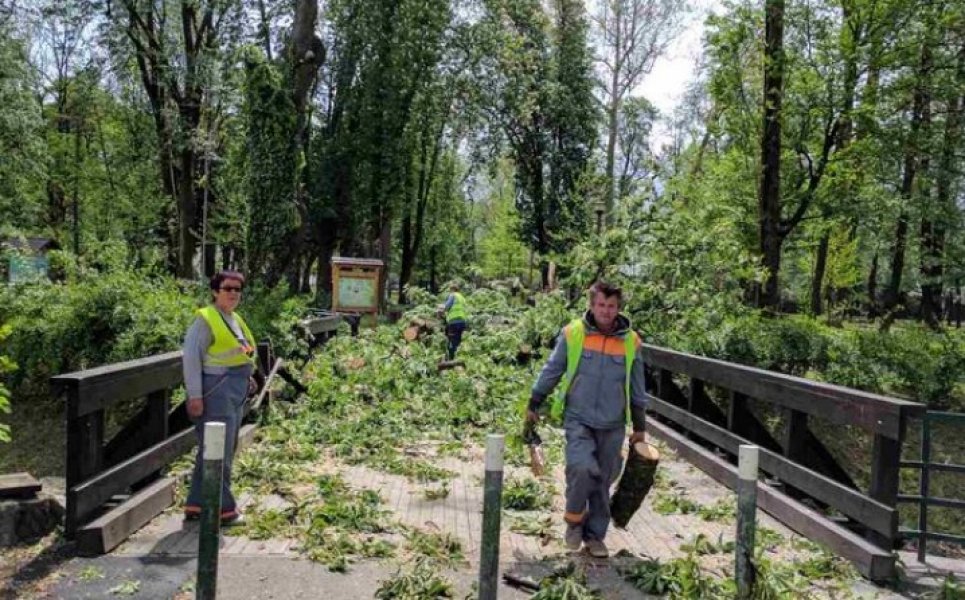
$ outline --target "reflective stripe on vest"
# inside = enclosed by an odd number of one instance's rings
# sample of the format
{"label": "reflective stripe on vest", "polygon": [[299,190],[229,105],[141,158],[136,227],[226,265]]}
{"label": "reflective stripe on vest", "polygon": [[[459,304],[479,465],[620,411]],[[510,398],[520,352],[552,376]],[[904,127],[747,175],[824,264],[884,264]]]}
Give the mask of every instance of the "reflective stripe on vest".
{"label": "reflective stripe on vest", "polygon": [[254,364],[256,355],[254,337],[241,316],[237,311],[233,313],[235,321],[240,327],[245,338],[244,343],[239,340],[227,324],[224,317],[216,307],[210,305],[197,311],[198,316],[204,319],[212,332],[212,343],[206,351],[203,361],[203,366],[214,366],[229,367]]}
{"label": "reflective stripe on vest", "polygon": [[465,320],[467,316],[465,296],[458,292],[452,292],[454,301],[447,314],[447,321]]}
{"label": "reflective stripe on vest", "polygon": [[[563,331],[567,344],[567,365],[565,375],[552,402],[550,414],[553,420],[560,421],[564,413],[567,393],[575,377],[583,351],[584,342],[586,338],[585,327],[582,319],[576,319],[565,327]],[[630,421],[630,393],[632,366],[635,356],[638,337],[636,333],[631,330],[624,337],[625,361],[625,396],[627,403],[626,413],[628,424]]]}

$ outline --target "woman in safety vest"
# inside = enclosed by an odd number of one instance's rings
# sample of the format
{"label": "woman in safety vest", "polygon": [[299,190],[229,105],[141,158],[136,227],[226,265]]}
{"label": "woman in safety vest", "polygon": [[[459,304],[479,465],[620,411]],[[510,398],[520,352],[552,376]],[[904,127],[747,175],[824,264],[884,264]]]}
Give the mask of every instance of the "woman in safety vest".
{"label": "woman in safety vest", "polygon": [[194,425],[198,443],[197,452],[189,493],[184,510],[186,519],[198,519],[201,511],[201,484],[203,437],[205,422],[222,422],[226,425],[224,467],[221,505],[221,520],[224,525],[238,523],[241,516],[230,488],[232,463],[237,435],[243,415],[243,408],[248,393],[255,385],[252,377],[256,358],[254,337],[240,314],[235,311],[240,301],[245,279],[241,273],[234,271],[220,271],[209,280],[214,302],[197,311],[197,317],[187,331],[183,349],[183,367],[187,398],[187,412]]}

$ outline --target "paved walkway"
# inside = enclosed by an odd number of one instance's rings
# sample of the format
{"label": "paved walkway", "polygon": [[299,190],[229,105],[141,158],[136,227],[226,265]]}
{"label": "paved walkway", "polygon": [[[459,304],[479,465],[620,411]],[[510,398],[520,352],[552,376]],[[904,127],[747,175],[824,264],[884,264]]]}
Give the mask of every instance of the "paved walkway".
{"label": "paved walkway", "polygon": [[[197,523],[184,523],[175,508],[165,512],[106,557],[72,560],[63,570],[63,575],[44,597],[64,598],[103,597],[122,581],[138,581],[138,588],[131,597],[156,598],[190,598],[197,548]],[[219,598],[318,598],[323,591],[326,598],[371,598],[379,582],[393,575],[398,567],[394,560],[366,561],[350,565],[347,575],[331,573],[323,566],[298,559],[296,540],[282,539],[260,540],[226,536],[222,542]],[[428,531],[451,534],[461,541],[468,565],[448,572],[461,594],[469,593],[478,568],[481,525],[483,461],[481,449],[471,449],[463,460],[451,458],[433,460],[435,464],[452,470],[456,475],[449,483],[449,495],[432,501],[425,498],[425,488],[439,488],[438,484],[424,485],[364,467],[333,464],[351,487],[379,490],[390,519]],[[581,554],[568,555],[562,545],[561,498],[558,492],[552,512],[539,513],[541,517],[552,516],[552,534],[542,539],[509,531],[514,515],[504,512],[500,555],[501,571],[538,579],[562,560],[574,559],[586,568],[590,584],[609,598],[629,599],[645,597],[622,580],[615,567],[621,560],[596,561]],[[702,533],[712,542],[733,540],[734,521],[706,521],[695,514],[662,515],[653,510],[653,500],[659,495],[655,489],[624,531],[612,529],[607,541],[613,554],[624,551],[635,556],[668,559],[686,554],[680,547]],[[692,501],[705,506],[733,496],[731,492],[665,449],[662,470],[673,486],[662,493],[683,492]],[[897,598],[901,596],[859,580],[852,589],[867,598]],[[761,511],[758,524],[789,540],[797,535]],[[242,508],[258,504],[264,507],[283,506],[286,500],[276,496],[256,498],[242,496]],[[929,574],[914,564],[913,554],[903,557],[909,574],[927,583]],[[956,571],[960,579],[965,577],[965,562],[936,559],[942,569]],[[527,598],[528,594],[503,587],[499,598]],[[555,473],[557,491],[563,489],[562,472]],[[793,553],[792,544],[782,544],[778,553]],[[724,575],[710,560],[709,572]],[[522,472],[518,469],[510,469],[507,478]],[[719,560],[721,566],[730,560],[723,556]],[[91,577],[94,572],[104,573],[104,577]]]}

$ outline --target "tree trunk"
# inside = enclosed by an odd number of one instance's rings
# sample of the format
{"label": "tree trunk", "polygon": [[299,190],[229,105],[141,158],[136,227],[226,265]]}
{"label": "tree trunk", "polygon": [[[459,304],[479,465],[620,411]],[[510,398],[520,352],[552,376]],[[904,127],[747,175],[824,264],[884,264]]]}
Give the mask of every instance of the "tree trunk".
{"label": "tree trunk", "polygon": [[[442,147],[442,139],[449,113],[448,102],[447,107],[433,138],[428,136],[428,122],[423,130],[420,160],[419,178],[415,201],[415,220],[412,222],[411,203],[407,206],[402,227],[402,247],[398,298],[401,305],[406,302],[405,288],[410,282],[425,229],[425,214]],[[429,151],[430,142],[432,146],[431,158]]]}
{"label": "tree trunk", "polygon": [[868,314],[869,318],[873,319],[877,318],[878,314],[877,288],[878,268],[879,255],[875,251],[872,261],[867,284],[868,300]]}
{"label": "tree trunk", "polygon": [[616,12],[613,21],[616,26],[616,35],[614,43],[615,52],[613,58],[610,86],[610,102],[607,108],[608,134],[606,152],[606,177],[605,218],[608,225],[612,222],[613,211],[615,204],[615,155],[618,130],[618,120],[621,98],[619,79],[623,66],[622,56],[623,52],[622,45],[623,22],[620,11],[624,6],[624,2],[619,1],[614,4],[613,8]]}
{"label": "tree trunk", "polygon": [[[955,177],[956,149],[960,147],[961,138],[962,113],[965,108],[965,95],[952,97],[948,104],[948,113],[946,118],[941,151],[936,177],[936,211],[924,211],[921,226],[921,242],[922,246],[920,271],[922,278],[922,298],[921,317],[933,329],[940,329],[940,309],[939,304],[943,290],[945,230],[947,220],[957,211],[952,196]],[[958,52],[957,83],[965,83],[965,44],[962,44]],[[935,221],[930,217],[935,214]]]}
{"label": "tree trunk", "polygon": [[781,108],[784,64],[783,43],[784,0],[766,0],[766,33],[764,87],[764,113],[762,143],[761,174],[759,198],[759,236],[762,264],[767,270],[767,277],[758,299],[758,307],[777,308],[780,300],[779,279],[782,239],[781,228],[780,166],[781,144]]}
{"label": "tree trunk", "polygon": [[297,228],[289,240],[285,271],[291,290],[300,289],[300,262],[302,258],[308,259],[305,246],[309,236],[310,219],[305,181],[304,165],[308,162],[304,156],[309,143],[309,99],[316,84],[318,71],[325,59],[325,49],[321,40],[315,33],[318,11],[318,0],[297,0],[292,28],[292,37],[288,52],[288,61],[292,76],[292,99],[296,113],[295,129],[292,141],[296,167],[292,174],[295,206],[299,217]]}
{"label": "tree trunk", "polygon": [[819,316],[823,313],[822,301],[823,281],[825,275],[829,246],[830,231],[826,230],[820,240],[817,252],[811,286],[811,311],[814,316]]}
{"label": "tree trunk", "polygon": [[197,245],[199,241],[195,231],[197,205],[195,191],[195,173],[196,159],[194,149],[186,146],[180,153],[180,170],[177,183],[178,193],[178,265],[177,276],[184,279],[195,279],[194,262]]}
{"label": "tree trunk", "polygon": [[80,255],[80,179],[81,145],[81,132],[80,123],[75,120],[74,127],[74,171],[72,179],[73,190],[72,209],[73,243],[73,250],[75,255]]}
{"label": "tree trunk", "polygon": [[921,130],[926,127],[930,121],[930,94],[928,88],[928,80],[932,65],[931,47],[928,42],[922,44],[920,62],[914,94],[909,139],[906,147],[900,195],[905,205],[901,211],[895,231],[895,239],[891,261],[891,272],[884,299],[886,311],[894,311],[899,302],[909,223],[909,214],[908,209],[913,199],[920,158]]}

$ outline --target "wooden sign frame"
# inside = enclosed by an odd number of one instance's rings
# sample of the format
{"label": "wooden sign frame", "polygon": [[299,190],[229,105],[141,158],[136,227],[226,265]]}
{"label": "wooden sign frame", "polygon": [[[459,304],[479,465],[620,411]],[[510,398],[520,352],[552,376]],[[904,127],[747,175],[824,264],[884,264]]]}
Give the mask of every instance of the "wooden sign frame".
{"label": "wooden sign frame", "polygon": [[[332,257],[331,261],[332,269],[332,310],[337,312],[378,314],[382,295],[382,270],[385,266],[381,260],[343,257]],[[364,302],[359,296],[367,296]]]}

